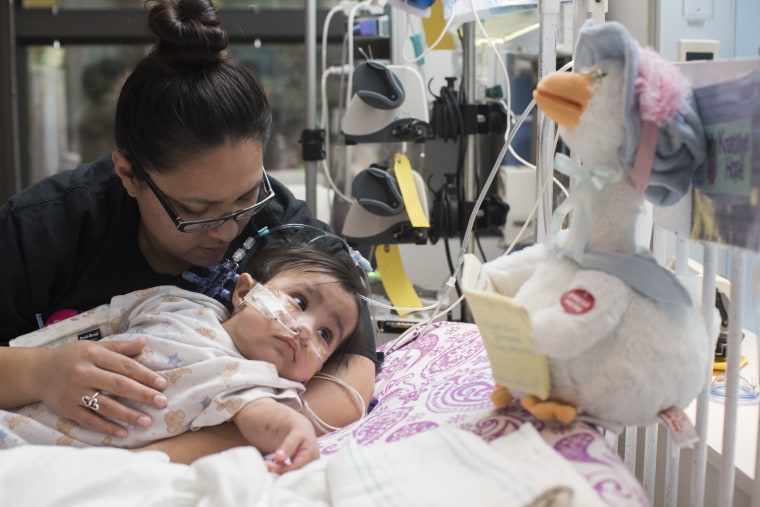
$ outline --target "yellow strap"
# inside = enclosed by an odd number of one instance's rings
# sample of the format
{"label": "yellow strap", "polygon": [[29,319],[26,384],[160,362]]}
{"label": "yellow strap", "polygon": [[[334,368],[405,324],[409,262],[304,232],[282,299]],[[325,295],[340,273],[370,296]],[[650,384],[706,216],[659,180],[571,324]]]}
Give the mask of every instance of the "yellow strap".
{"label": "yellow strap", "polygon": [[413,227],[426,228],[430,227],[428,219],[423,210],[414,180],[410,163],[407,157],[404,154],[398,153],[394,155],[394,174],[398,182],[408,216]]}
{"label": "yellow strap", "polygon": [[[393,306],[411,308],[420,308],[422,304],[406,274],[400,255],[398,245],[392,244],[386,244],[384,245],[378,245],[375,249],[375,256],[377,263],[377,268],[380,273],[381,282],[390,301]],[[411,311],[398,310],[397,313],[401,316],[407,315]]]}

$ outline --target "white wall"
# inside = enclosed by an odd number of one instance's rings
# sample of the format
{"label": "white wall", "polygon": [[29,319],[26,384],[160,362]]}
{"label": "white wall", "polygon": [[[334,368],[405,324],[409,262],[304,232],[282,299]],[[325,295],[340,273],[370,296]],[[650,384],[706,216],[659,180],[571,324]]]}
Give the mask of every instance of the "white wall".
{"label": "white wall", "polygon": [[653,11],[652,3],[656,0],[640,1],[617,1],[613,0],[609,2],[607,17],[608,20],[614,20],[625,24],[632,36],[638,40],[639,44],[646,47],[652,47],[654,44],[651,18]]}
{"label": "white wall", "polygon": [[736,4],[734,52],[736,57],[757,57],[760,53],[760,33],[757,29],[757,23],[760,18],[760,3],[756,0],[734,0]]}
{"label": "white wall", "polygon": [[[760,33],[757,29],[757,21],[760,17],[760,3],[756,0],[649,0],[648,2],[632,1],[627,2],[610,0],[607,19],[622,22],[642,45],[654,47],[666,58],[673,61],[677,60],[679,39],[711,39],[720,41],[720,59],[726,59],[740,57],[757,57],[760,50]],[[701,22],[689,22],[684,16],[685,5],[701,5],[706,13],[712,11],[710,16]]]}

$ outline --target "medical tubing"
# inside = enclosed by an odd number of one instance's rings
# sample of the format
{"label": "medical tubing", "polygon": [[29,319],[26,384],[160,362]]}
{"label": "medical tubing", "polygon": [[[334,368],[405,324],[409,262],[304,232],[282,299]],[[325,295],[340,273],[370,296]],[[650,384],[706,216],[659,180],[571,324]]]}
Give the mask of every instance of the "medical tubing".
{"label": "medical tubing", "polygon": [[[347,390],[352,396],[361,415],[357,422],[362,420],[366,417],[366,413],[364,401],[359,392],[352,386],[338,377],[322,372],[317,372],[311,379],[318,379],[327,380],[338,384]],[[305,398],[301,399],[305,410],[312,421],[317,428],[324,433],[328,433],[342,428],[333,426],[326,422],[317,415],[308,403]]]}
{"label": "medical tubing", "polygon": [[[474,225],[480,207],[485,198],[488,189],[492,183],[501,166],[501,163],[514,137],[519,129],[522,125],[535,104],[535,99],[532,99],[518,119],[514,128],[507,137],[504,144],[486,181],[473,207],[455,266],[454,271],[445,284],[444,292],[434,306],[432,315],[441,315],[441,307],[444,301],[448,300],[449,292],[455,287],[456,281],[456,276],[461,266],[467,247],[471,238]],[[424,326],[420,335],[425,334],[429,329],[433,322],[432,316],[419,325]],[[455,304],[450,306],[450,309],[461,302],[464,297],[461,297],[456,300]]]}
{"label": "medical tubing", "polygon": [[[488,190],[499,171],[502,162],[510,146],[515,135],[524,122],[528,115],[536,105],[536,101],[533,97],[530,102],[526,107],[516,122],[515,127],[506,138],[505,142],[501,149],[476,201],[467,224],[458,259],[455,268],[455,274],[460,267],[469,244],[480,207],[486,196]],[[571,60],[558,71],[564,71],[571,67],[573,63]],[[550,121],[547,116],[547,121]]]}
{"label": "medical tubing", "polygon": [[474,0],[469,0],[469,4],[476,24],[486,40],[487,43],[492,50],[497,61],[503,73],[506,85],[507,103],[507,111],[511,111],[511,88],[508,69],[507,71],[506,64],[494,42],[486,30],[477,11]]}
{"label": "medical tubing", "polygon": [[329,28],[331,21],[333,17],[336,13],[344,8],[343,4],[342,2],[332,7],[330,10],[329,10],[323,23],[322,40],[322,48],[321,46],[322,54],[322,71],[325,72],[327,68],[327,56],[328,38]]}
{"label": "medical tubing", "polygon": [[[432,315],[438,315],[441,313],[440,308],[448,297],[449,292],[455,287],[456,281],[456,276],[461,266],[473,233],[474,225],[480,208],[493,181],[498,173],[502,162],[511,144],[514,137],[525,120],[535,106],[536,102],[534,97],[519,117],[514,128],[507,136],[504,144],[501,149],[474,205],[467,225],[455,266],[454,271],[451,276],[446,282],[444,292],[441,297],[437,302]],[[423,334],[428,330],[433,321],[432,317],[424,322]],[[570,62],[564,66],[559,70],[564,70],[573,64]],[[463,298],[460,297],[455,304],[461,302]],[[450,308],[454,308],[453,304]]]}
{"label": "medical tubing", "polygon": [[[748,379],[740,374],[737,398],[739,405],[756,405],[760,399],[760,391],[758,391],[757,379]],[[710,384],[710,395],[713,400],[720,403],[724,403],[727,395],[726,375],[722,374],[714,378]]]}
{"label": "medical tubing", "polygon": [[[412,59],[408,58],[404,51],[402,54],[406,63],[416,63],[424,58],[439,45],[445,36],[448,32],[455,17],[452,10],[452,15],[448,18],[437,39],[431,44],[419,55]],[[408,16],[410,14],[405,14]]]}
{"label": "medical tubing", "polygon": [[501,149],[476,201],[474,205],[466,227],[460,250],[455,266],[455,271],[454,276],[461,266],[465,254],[473,233],[474,225],[476,220],[481,206],[492,183],[499,171],[502,162],[512,142],[514,137],[535,105],[535,98],[533,98],[518,119],[514,129],[510,133]]}
{"label": "medical tubing", "polygon": [[421,307],[402,307],[386,304],[382,302],[375,300],[363,295],[359,295],[360,298],[368,303],[373,305],[387,310],[391,310],[412,312],[432,310],[436,307],[435,303],[427,306]]}
{"label": "medical tubing", "polygon": [[323,171],[332,190],[343,199],[348,202],[352,202],[353,199],[341,192],[331,177],[329,160],[330,154],[329,127],[327,102],[326,85],[327,77],[334,75],[342,76],[350,74],[350,65],[344,65],[340,67],[327,67],[327,45],[329,28],[332,18],[338,11],[345,10],[345,6],[350,2],[342,2],[330,9],[323,24],[322,49],[322,61],[321,92],[322,102],[320,123],[325,132],[325,156],[322,162]]}
{"label": "medical tubing", "polygon": [[297,336],[300,332],[300,327],[297,322],[290,313],[282,299],[263,284],[257,282],[243,298],[243,302],[254,308],[267,318],[276,322],[288,332],[291,336]]}
{"label": "medical tubing", "polygon": [[341,191],[334,181],[330,173],[330,154],[331,148],[330,144],[329,123],[328,119],[329,115],[327,104],[326,81],[329,76],[334,75],[344,76],[350,72],[349,66],[345,65],[340,67],[330,67],[323,72],[321,80],[322,113],[321,126],[325,133],[325,155],[321,165],[326,178],[331,190],[346,202],[353,203],[355,200]]}
{"label": "medical tubing", "polygon": [[[347,25],[349,28],[347,36],[348,40],[348,49],[347,54],[349,67],[353,70],[354,64],[354,44],[353,29],[356,13],[361,9],[372,5],[372,0],[365,0],[360,2],[350,9],[348,17]],[[346,97],[346,107],[350,103],[352,91],[352,72],[350,72],[348,76],[348,81]]]}

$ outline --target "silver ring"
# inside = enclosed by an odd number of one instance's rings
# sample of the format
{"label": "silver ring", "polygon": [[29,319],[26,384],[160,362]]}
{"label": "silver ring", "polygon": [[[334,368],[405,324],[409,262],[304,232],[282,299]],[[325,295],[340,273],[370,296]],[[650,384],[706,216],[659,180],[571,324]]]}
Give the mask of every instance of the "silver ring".
{"label": "silver ring", "polygon": [[98,397],[101,393],[100,391],[96,391],[92,396],[82,396],[81,400],[83,405],[87,408],[97,412],[100,408],[99,404]]}

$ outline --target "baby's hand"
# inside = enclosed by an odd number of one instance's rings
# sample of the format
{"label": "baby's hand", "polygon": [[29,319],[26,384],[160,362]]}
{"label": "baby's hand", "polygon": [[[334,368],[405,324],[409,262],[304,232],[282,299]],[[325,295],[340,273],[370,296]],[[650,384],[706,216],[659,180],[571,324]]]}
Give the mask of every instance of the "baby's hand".
{"label": "baby's hand", "polygon": [[271,461],[266,461],[267,469],[271,472],[279,474],[298,469],[320,457],[316,436],[313,426],[307,419],[299,415],[297,419],[284,439],[272,456]]}

